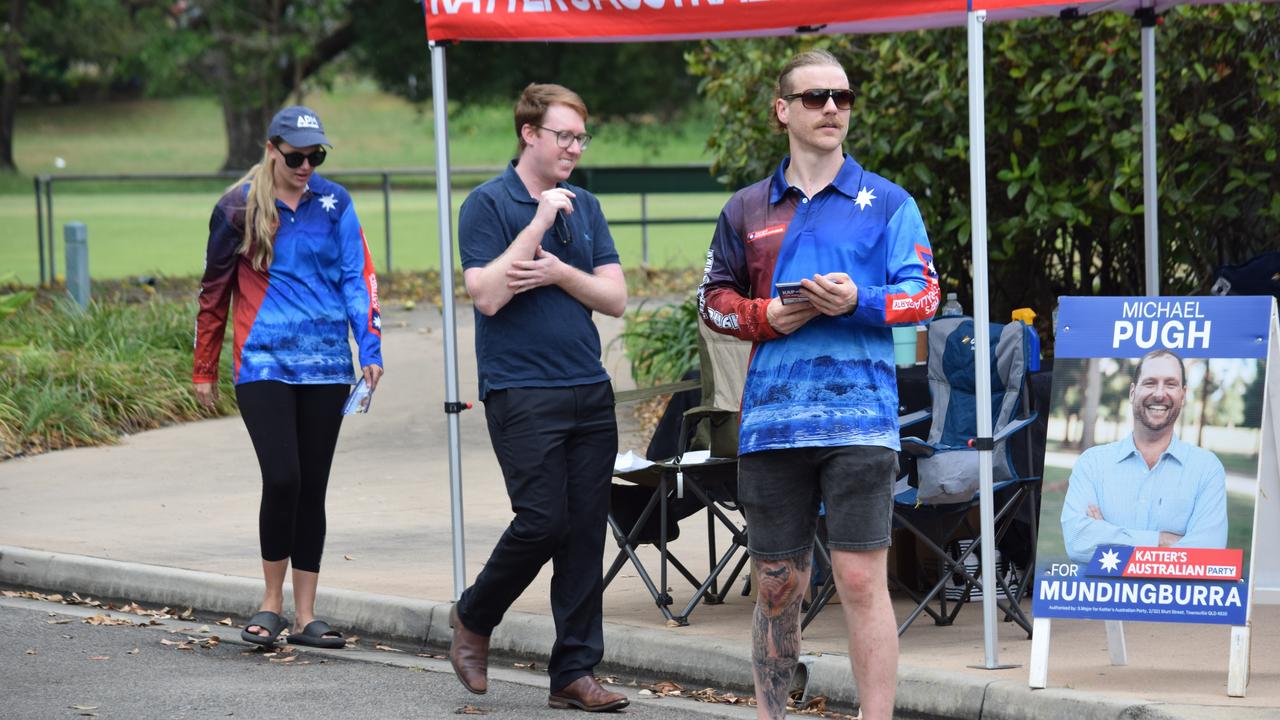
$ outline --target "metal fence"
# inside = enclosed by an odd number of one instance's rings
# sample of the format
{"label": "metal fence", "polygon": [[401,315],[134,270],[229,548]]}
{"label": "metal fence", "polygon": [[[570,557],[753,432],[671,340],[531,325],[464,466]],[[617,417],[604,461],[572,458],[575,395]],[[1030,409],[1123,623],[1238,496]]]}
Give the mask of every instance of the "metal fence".
{"label": "metal fence", "polygon": [[[609,219],[610,226],[640,226],[642,234],[642,262],[649,263],[649,226],[654,225],[671,225],[715,223],[716,217],[681,217],[649,218],[648,213],[648,196],[652,194],[670,194],[727,192],[728,188],[715,180],[706,164],[654,166],[614,166],[578,168],[569,181],[596,194],[634,194],[640,196],[640,218]],[[78,183],[195,182],[232,181],[241,176],[241,172],[225,171],[216,173],[88,174],[40,175],[33,177],[36,220],[36,243],[41,286],[50,284],[58,274],[55,248],[55,186]],[[364,180],[375,179],[379,182],[383,200],[385,269],[392,271],[391,191],[393,178],[426,178],[434,188],[435,172],[434,168],[394,168],[390,169],[357,169],[335,172],[325,177],[346,180]],[[502,167],[460,167],[452,169],[450,178],[453,188],[468,188],[503,171]]]}

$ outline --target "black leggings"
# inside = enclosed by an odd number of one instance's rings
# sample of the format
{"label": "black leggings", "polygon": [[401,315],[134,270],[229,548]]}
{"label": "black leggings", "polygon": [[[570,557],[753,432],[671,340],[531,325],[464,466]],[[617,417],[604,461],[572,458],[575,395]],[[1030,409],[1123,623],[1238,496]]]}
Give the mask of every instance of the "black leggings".
{"label": "black leggings", "polygon": [[331,463],[342,419],[341,410],[351,387],[345,384],[293,385],[275,381],[259,381],[235,385],[241,415],[252,440],[261,468],[263,487],[259,516],[261,556],[266,561],[292,560],[294,570],[319,572],[326,528],[324,503]]}

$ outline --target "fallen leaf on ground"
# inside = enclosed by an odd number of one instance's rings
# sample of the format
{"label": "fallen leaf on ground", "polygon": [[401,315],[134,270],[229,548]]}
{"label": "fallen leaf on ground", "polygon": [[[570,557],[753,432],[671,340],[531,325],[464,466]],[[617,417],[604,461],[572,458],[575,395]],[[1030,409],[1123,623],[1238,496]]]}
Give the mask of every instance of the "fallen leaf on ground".
{"label": "fallen leaf on ground", "polygon": [[513,667],[521,669],[529,669],[531,670],[536,668],[536,663],[532,662],[513,662]]}
{"label": "fallen leaf on ground", "polygon": [[271,658],[268,662],[277,663],[285,663],[292,662],[296,660],[298,656],[296,655],[289,655],[291,656],[283,657]]}
{"label": "fallen leaf on ground", "polygon": [[828,699],[827,697],[819,695],[812,698],[806,702],[801,706],[801,710],[804,711],[825,712]]}
{"label": "fallen leaf on ground", "polygon": [[393,652],[403,652],[405,651],[396,648],[384,645],[379,644],[374,647],[379,650]]}
{"label": "fallen leaf on ground", "polygon": [[179,615],[179,619],[188,620],[193,620],[194,618],[193,609],[189,606],[184,612]]}
{"label": "fallen leaf on ground", "polygon": [[210,629],[208,625],[202,625],[198,630],[198,632],[203,633],[209,633]]}
{"label": "fallen leaf on ground", "polygon": [[344,559],[348,561],[351,561],[355,559],[353,556],[349,555],[344,555]]}
{"label": "fallen leaf on ground", "polygon": [[718,691],[712,688],[705,688],[701,690],[689,692],[688,696],[700,702],[735,705],[745,702],[744,699],[730,692],[726,692]]}
{"label": "fallen leaf on ground", "polygon": [[221,620],[217,621],[216,625],[227,626],[233,626],[232,618],[228,617]]}
{"label": "fallen leaf on ground", "polygon": [[36,649],[34,648],[30,648],[26,650],[25,654],[28,655],[36,655],[38,654]]}
{"label": "fallen leaf on ground", "polygon": [[111,656],[99,655],[94,655],[96,656],[91,656],[87,659],[98,661],[105,660],[109,660]]}
{"label": "fallen leaf on ground", "polygon": [[655,693],[677,695],[682,693],[684,688],[678,684],[670,681],[661,681],[650,687]]}
{"label": "fallen leaf on ground", "polygon": [[130,655],[134,655],[139,654],[140,650],[136,646],[135,648],[127,652],[126,654]]}
{"label": "fallen leaf on ground", "polygon": [[63,619],[48,620],[47,624],[55,625],[59,625],[71,623],[73,619],[67,618],[61,618]]}
{"label": "fallen leaf on ground", "polygon": [[83,623],[99,626],[107,626],[134,625],[133,621],[126,618],[115,618],[101,614],[97,614],[84,619]]}
{"label": "fallen leaf on ground", "polygon": [[637,694],[643,696],[652,696],[656,693],[648,689],[640,689]]}
{"label": "fallen leaf on ground", "polygon": [[426,653],[417,653],[416,656],[433,659],[444,659],[448,656],[438,654]]}
{"label": "fallen leaf on ground", "polygon": [[457,709],[454,714],[471,715],[487,714],[487,711],[481,708],[471,705],[466,705]]}

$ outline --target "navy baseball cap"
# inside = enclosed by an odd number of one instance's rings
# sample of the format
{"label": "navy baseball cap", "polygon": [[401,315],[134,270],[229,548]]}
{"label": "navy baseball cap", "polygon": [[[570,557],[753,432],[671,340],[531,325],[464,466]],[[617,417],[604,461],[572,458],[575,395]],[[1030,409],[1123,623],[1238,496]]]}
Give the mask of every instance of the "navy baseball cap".
{"label": "navy baseball cap", "polygon": [[325,135],[318,114],[313,110],[304,106],[297,105],[284,108],[273,117],[269,129],[268,138],[279,137],[292,146],[301,148],[317,145],[332,145]]}

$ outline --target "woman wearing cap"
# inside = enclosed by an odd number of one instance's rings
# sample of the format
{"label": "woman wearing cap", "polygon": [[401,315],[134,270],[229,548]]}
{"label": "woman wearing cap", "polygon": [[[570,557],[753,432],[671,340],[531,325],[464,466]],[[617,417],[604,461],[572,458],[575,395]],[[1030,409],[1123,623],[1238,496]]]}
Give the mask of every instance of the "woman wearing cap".
{"label": "woman wearing cap", "polygon": [[234,315],[233,376],[238,404],[259,460],[263,485],[258,521],[265,590],[261,607],[241,633],[245,641],[272,647],[288,622],[282,615],[284,578],[291,562],[295,618],[288,642],[326,647],[343,647],[343,637],[314,615],[314,603],[326,526],[324,501],[330,466],[340,427],[343,406],[355,377],[348,341],[348,327],[357,341],[363,379],[372,390],[382,374],[377,284],[372,261],[347,190],[315,174],[330,144],[315,111],[294,105],[280,111],[272,120],[262,160],[226,191],[212,213],[197,321],[193,379],[198,400],[210,410],[215,406],[219,359],[230,304]]}

